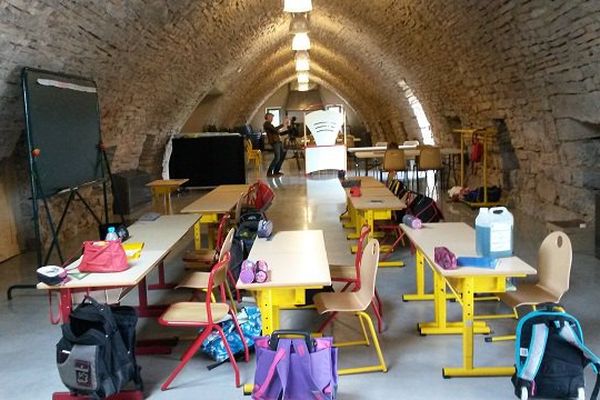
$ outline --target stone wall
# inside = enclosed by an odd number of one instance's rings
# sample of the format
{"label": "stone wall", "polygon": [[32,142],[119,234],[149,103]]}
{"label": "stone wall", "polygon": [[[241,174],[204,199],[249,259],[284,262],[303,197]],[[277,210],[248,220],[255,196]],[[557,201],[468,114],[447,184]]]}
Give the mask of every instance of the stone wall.
{"label": "stone wall", "polygon": [[[457,143],[449,128],[459,120],[462,127],[503,126],[502,136],[493,143],[491,180],[511,188],[515,205],[542,218],[593,217],[593,195],[600,185],[599,145],[600,139],[600,2],[580,0],[428,1],[397,0],[391,1],[315,0],[311,23],[313,81],[335,90],[353,106],[377,141],[419,137],[416,122],[398,82],[404,79],[421,101],[439,144]],[[167,135],[179,130],[204,96],[216,87],[222,95],[214,102],[207,122],[226,127],[245,123],[271,93],[294,77],[288,29],[289,16],[282,13],[280,0],[170,1],[166,0],[132,1],[4,0],[0,8],[0,161],[20,152],[17,144],[23,125],[18,74],[23,65],[92,77],[98,82],[104,141],[116,149],[112,164],[114,172],[138,167],[154,173]]]}

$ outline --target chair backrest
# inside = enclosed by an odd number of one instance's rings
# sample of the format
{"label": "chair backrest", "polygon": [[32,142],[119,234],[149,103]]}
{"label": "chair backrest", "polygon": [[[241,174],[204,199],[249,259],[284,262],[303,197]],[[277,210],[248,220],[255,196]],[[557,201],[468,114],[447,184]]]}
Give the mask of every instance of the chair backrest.
{"label": "chair backrest", "polygon": [[206,302],[207,319],[209,323],[213,323],[211,305],[211,294],[216,286],[220,288],[221,295],[224,299],[225,293],[224,285],[226,282],[228,265],[230,261],[230,253],[228,252],[224,254],[222,259],[213,266],[209,274],[209,277],[207,285],[206,297],[205,304]]}
{"label": "chair backrest", "polygon": [[379,246],[379,242],[375,239],[371,239],[365,247],[361,259],[361,288],[355,293],[360,303],[361,309],[365,309],[369,306],[374,295],[375,290],[376,278],[378,267],[380,247]]}
{"label": "chair backrest", "polygon": [[375,145],[375,147],[387,147],[387,144],[389,143],[385,142],[376,142]]}
{"label": "chair backrest", "polygon": [[230,214],[226,212],[221,218],[218,226],[217,233],[217,240],[215,245],[216,249],[218,253],[222,247],[224,239],[224,231],[230,218]]}
{"label": "chair backrest", "polygon": [[429,170],[437,170],[442,169],[442,163],[441,152],[439,147],[427,146],[422,146],[420,149],[420,153],[418,159],[418,167],[420,171]]}
{"label": "chair backrest", "polygon": [[245,149],[248,154],[250,154],[251,153],[253,148],[250,139],[245,139]]}
{"label": "chair backrest", "polygon": [[563,232],[552,232],[543,240],[538,253],[538,284],[556,296],[558,301],[569,288],[570,274],[572,262],[572,246],[569,237]]}
{"label": "chair backrest", "polygon": [[368,224],[364,224],[361,228],[360,234],[357,245],[357,249],[355,257],[355,266],[356,280],[353,291],[359,290],[361,286],[361,268],[362,256],[363,250],[366,244],[366,241],[368,237],[370,232],[370,228]]}
{"label": "chair backrest", "polygon": [[383,169],[386,171],[402,171],[406,170],[406,167],[404,151],[399,149],[389,149],[384,152]]}
{"label": "chair backrest", "polygon": [[230,252],[232,245],[233,240],[235,233],[235,228],[232,227],[228,232],[228,233],[224,240],[221,248],[219,254],[219,261],[221,261],[225,255],[226,254]]}

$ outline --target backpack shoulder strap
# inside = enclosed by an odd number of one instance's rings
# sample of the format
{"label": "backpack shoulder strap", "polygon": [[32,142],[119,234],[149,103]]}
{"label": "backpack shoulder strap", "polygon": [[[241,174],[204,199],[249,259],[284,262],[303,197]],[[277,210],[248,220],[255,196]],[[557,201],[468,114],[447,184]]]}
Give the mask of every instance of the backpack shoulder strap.
{"label": "backpack shoulder strap", "polygon": [[545,352],[549,331],[549,327],[542,323],[532,325],[532,330],[531,339],[527,353],[527,357],[525,363],[522,365],[517,365],[517,377],[529,381],[533,381],[538,373]]}
{"label": "backpack shoulder strap", "polygon": [[581,350],[585,358],[592,364],[597,376],[595,385],[591,396],[591,400],[597,399],[598,394],[600,391],[600,358],[589,349],[584,343],[580,335],[573,328],[570,323],[566,322],[560,330],[559,333],[560,337],[573,346]]}

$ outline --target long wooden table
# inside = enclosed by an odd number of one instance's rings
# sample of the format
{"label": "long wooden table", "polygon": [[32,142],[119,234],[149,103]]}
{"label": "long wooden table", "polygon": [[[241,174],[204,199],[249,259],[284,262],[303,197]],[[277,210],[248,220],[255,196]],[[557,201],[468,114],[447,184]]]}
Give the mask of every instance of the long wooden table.
{"label": "long wooden table", "polygon": [[[226,213],[230,212],[234,209],[242,194],[246,192],[251,185],[245,184],[236,184],[234,185],[221,185],[211,191],[205,195],[186,206],[180,212],[186,214],[201,214],[201,217],[195,226],[194,231],[195,248],[198,250],[202,248],[201,243],[201,224],[209,225],[218,223],[220,216]],[[212,245],[209,234],[208,247],[212,249]]]}
{"label": "long wooden table", "polygon": [[[346,237],[349,239],[359,239],[361,227],[366,223],[370,228],[369,239],[375,237],[376,233],[374,229],[376,220],[390,220],[392,216],[392,211],[406,209],[406,204],[395,196],[390,190],[376,180],[363,178],[361,181],[361,196],[357,197],[350,196],[350,188],[346,188],[347,202],[349,221],[342,226],[355,230]],[[379,267],[396,267],[404,265],[402,261],[379,261]],[[386,252],[392,251],[392,249],[382,245],[382,252]],[[356,253],[356,245],[352,245],[351,250]]]}
{"label": "long wooden table", "polygon": [[[131,242],[143,242],[144,246],[139,259],[132,263],[131,267],[125,271],[113,273],[90,273],[81,279],[72,278],[67,282],[58,286],[50,286],[43,283],[38,283],[37,288],[43,290],[58,291],[60,295],[60,315],[63,322],[68,321],[72,306],[72,294],[102,289],[115,289],[120,291],[117,297],[118,302],[134,287],[138,285],[139,293],[139,316],[144,317],[156,317],[162,312],[162,308],[156,308],[148,305],[147,296],[146,276],[156,267],[162,265],[164,259],[175,245],[187,234],[198,220],[200,216],[194,215],[169,215],[160,217],[153,221],[139,221],[128,227]],[[81,261],[80,258],[66,267],[69,271],[77,272],[77,267]]]}
{"label": "long wooden table", "polygon": [[269,267],[269,280],[264,283],[243,284],[239,279],[235,287],[252,291],[257,299],[257,304],[261,311],[262,323],[262,334],[267,335],[279,328],[279,310],[306,304],[306,289],[319,288],[331,285],[331,280],[329,266],[322,230],[305,230],[303,231],[283,231],[275,233],[270,239],[257,238],[254,243],[249,255],[248,259],[253,261],[262,260],[266,261]]}
{"label": "long wooden table", "polygon": [[[435,262],[434,247],[444,246],[458,256],[476,256],[474,229],[464,223],[433,223],[423,225],[422,229],[412,229],[402,223],[401,227],[416,248],[416,256],[417,294],[421,296],[425,295],[424,290],[425,278],[424,265],[427,264],[433,272],[433,285],[434,321],[418,324],[419,332],[424,335],[447,334],[462,334],[463,361],[461,367],[443,368],[443,377],[511,376],[515,367],[474,367],[474,333],[490,333],[490,329],[485,322],[474,320],[474,297],[476,293],[496,293],[505,291],[506,277],[520,277],[536,274],[536,270],[518,257],[501,258],[496,269],[464,267],[453,270],[445,270]],[[448,298],[446,289],[448,287],[462,307],[462,322],[448,322],[446,304]]]}

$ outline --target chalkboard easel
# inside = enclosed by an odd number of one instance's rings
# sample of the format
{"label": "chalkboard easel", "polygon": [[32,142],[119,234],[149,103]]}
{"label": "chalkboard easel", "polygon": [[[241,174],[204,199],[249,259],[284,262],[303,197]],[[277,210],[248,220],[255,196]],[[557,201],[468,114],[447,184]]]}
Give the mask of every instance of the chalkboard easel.
{"label": "chalkboard easel", "polygon": [[[65,263],[58,237],[73,200],[77,197],[100,226],[102,221],[79,191],[82,186],[97,183],[102,183],[104,223],[108,223],[108,206],[107,181],[112,179],[110,167],[101,138],[100,129],[100,117],[96,84],[88,78],[29,68],[24,68],[21,74],[31,190],[32,210],[36,245],[37,267],[47,264],[55,248],[61,263]],[[68,198],[57,224],[52,217],[47,200],[53,196],[68,193]],[[45,210],[47,222],[52,238],[49,248],[44,252],[40,231],[39,210],[40,199]],[[36,288],[34,284],[12,285],[7,292],[7,299],[12,299],[12,290]]]}

